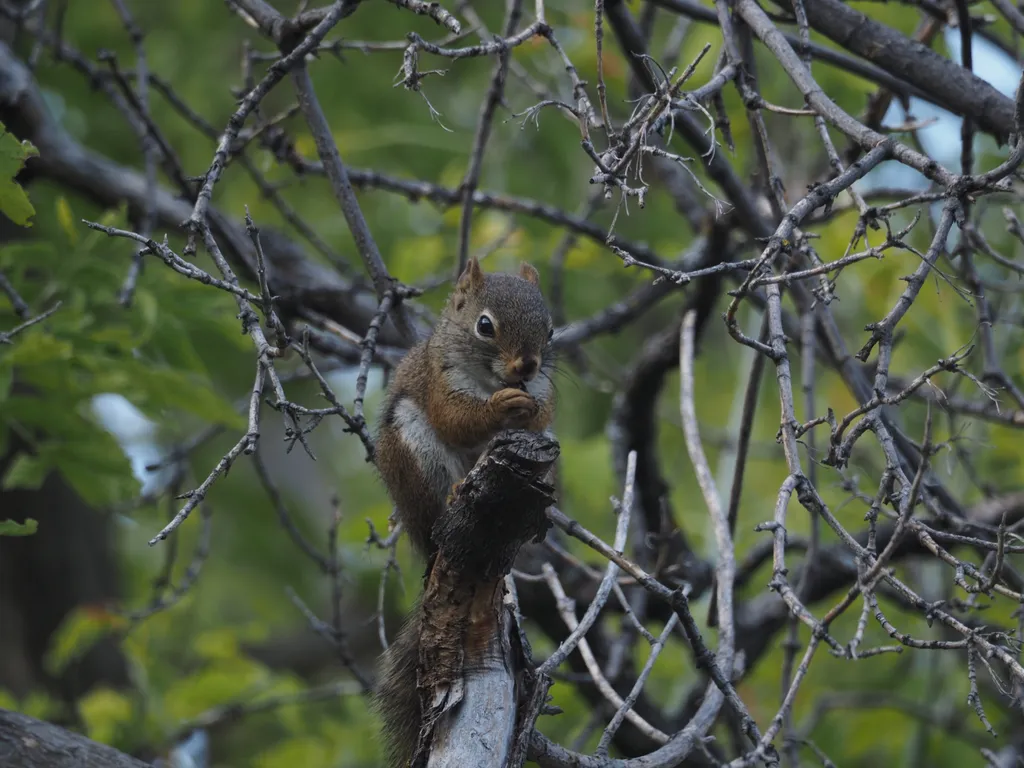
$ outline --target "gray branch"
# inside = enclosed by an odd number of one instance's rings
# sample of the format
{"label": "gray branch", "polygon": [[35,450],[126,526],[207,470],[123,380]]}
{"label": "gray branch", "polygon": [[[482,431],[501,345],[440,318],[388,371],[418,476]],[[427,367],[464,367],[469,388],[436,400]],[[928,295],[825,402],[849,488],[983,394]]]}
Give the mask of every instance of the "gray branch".
{"label": "gray branch", "polygon": [[21,768],[149,768],[149,764],[143,762],[112,748],[90,740],[80,735],[51,724],[0,708],[0,765]]}

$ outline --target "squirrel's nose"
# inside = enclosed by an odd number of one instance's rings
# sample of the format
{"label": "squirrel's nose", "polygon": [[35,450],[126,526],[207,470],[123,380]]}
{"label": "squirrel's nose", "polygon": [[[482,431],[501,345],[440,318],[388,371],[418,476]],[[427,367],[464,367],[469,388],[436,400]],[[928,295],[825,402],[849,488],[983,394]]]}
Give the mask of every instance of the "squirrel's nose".
{"label": "squirrel's nose", "polygon": [[539,368],[539,360],[534,356],[525,356],[516,359],[512,364],[511,369],[521,380],[528,381],[532,379],[536,374]]}

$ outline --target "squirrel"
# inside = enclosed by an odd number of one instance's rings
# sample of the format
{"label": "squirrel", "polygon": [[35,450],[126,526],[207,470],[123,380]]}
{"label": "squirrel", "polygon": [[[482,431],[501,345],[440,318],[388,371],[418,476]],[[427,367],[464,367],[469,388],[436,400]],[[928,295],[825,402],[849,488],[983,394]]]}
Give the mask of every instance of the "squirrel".
{"label": "squirrel", "polygon": [[[484,273],[474,257],[461,274],[431,335],[411,349],[398,365],[382,405],[376,444],[376,466],[414,550],[426,559],[428,572],[438,547],[432,542],[432,528],[460,483],[471,470],[492,437],[504,429],[515,428],[544,432],[552,422],[555,400],[550,374],[553,322],[539,286],[537,269],[523,262],[517,274]],[[418,742],[421,718],[416,678],[419,655],[419,603],[381,659],[374,705],[381,717],[389,766],[408,766]]]}
{"label": "squirrel", "polygon": [[467,475],[492,437],[505,428],[519,428],[541,432],[551,424],[554,408],[554,390],[549,373],[552,318],[539,288],[539,275],[533,266],[523,263],[518,274],[484,273],[474,257],[462,273],[432,334],[408,353],[397,367],[382,406],[376,449],[376,465],[414,549],[429,561],[435,549],[431,539],[432,527],[455,487]]}

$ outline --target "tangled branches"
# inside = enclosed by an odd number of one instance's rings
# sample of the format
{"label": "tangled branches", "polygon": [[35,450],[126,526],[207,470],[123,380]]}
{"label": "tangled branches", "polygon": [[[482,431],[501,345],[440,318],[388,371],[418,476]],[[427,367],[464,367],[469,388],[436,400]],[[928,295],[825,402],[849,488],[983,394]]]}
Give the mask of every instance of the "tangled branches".
{"label": "tangled branches", "polygon": [[[248,427],[150,543],[166,541],[200,504],[208,521],[208,492],[242,457],[250,457],[292,541],[331,579],[334,605],[341,591],[335,520],[326,556],[299,533],[261,457],[263,405],[283,414],[289,450],[333,416],[373,460],[373,439],[364,408],[372,368],[392,365],[432,320],[378,246],[357,189],[461,209],[451,275],[468,260],[474,221],[483,209],[544,223],[565,235],[549,261],[555,317],[567,318],[563,287],[587,276],[567,269],[567,254],[582,237],[645,280],[634,292],[556,329],[555,344],[587,377],[587,341],[642,326],[655,306],[686,298],[611,386],[618,389],[607,432],[623,486],[613,546],[554,507],[546,543],[524,551],[512,575],[519,612],[556,648],[532,670],[537,680],[517,739],[542,766],[798,765],[802,751],[827,762],[795,707],[821,651],[846,662],[930,650],[955,659],[965,697],[956,703],[994,737],[980,752],[994,765],[1022,758],[1024,579],[1020,571],[1024,499],[1019,476],[981,480],[963,436],[967,419],[1015,436],[1024,425],[1020,303],[1024,242],[1019,216],[1024,145],[1024,82],[1011,100],[973,71],[972,49],[980,39],[1014,52],[1024,30],[1012,2],[994,2],[998,18],[972,16],[967,3],[911,3],[922,18],[916,41],[836,0],[786,0],[769,12],[754,0],[715,0],[714,10],[687,0],[647,0],[636,17],[623,0],[601,0],[584,8],[594,72],[573,63],[572,19],[536,3],[508,0],[500,33],[491,33],[470,3],[392,2],[431,20],[448,35],[433,43],[415,31],[398,41],[329,39],[364,3],[342,0],[288,17],[263,0],[230,0],[227,5],[277,49],[244,56],[245,86],[223,131],[195,112],[146,64],[144,40],[122,2],[114,2],[137,49],[134,71],[92,63],[39,14],[5,2],[0,10],[56,60],[87,76],[137,132],[144,170],[126,168],[82,145],[52,118],[31,68],[0,43],[2,122],[41,150],[28,168],[105,206],[128,204],[133,228],[87,225],[136,248],[120,293],[127,305],[149,260],[232,297],[255,354],[254,384],[242,403]],[[431,75],[456,77],[473,59],[494,58],[458,188],[352,167],[343,159],[309,73],[318,54],[350,50],[401,57],[397,83],[426,100],[423,125],[442,118]],[[549,106],[573,124],[581,180],[594,189],[576,213],[545,201],[482,188],[484,161],[501,129],[498,113],[538,126]],[[753,362],[740,372],[730,473],[711,471],[695,370],[721,310],[727,337]],[[252,160],[257,149],[299,176],[324,177],[346,223],[368,282],[316,234]],[[677,517],[660,471],[654,400],[678,368],[681,430],[701,497]],[[973,315],[971,332],[918,365],[900,356],[928,334],[911,320],[930,281]],[[565,667],[602,733],[592,755],[545,737],[547,688]],[[766,374],[773,371],[777,398],[773,511],[741,504]],[[885,124],[889,104],[914,98],[960,118],[960,169],[947,168],[922,142],[921,123]],[[215,208],[217,185],[232,164],[242,167],[295,232],[286,236]],[[189,178],[150,111],[157,94],[216,146],[201,178]],[[698,673],[674,710],[646,691],[661,656],[673,644],[686,648]],[[915,265],[883,314],[864,325],[843,305],[864,299],[885,264],[907,256]],[[643,237],[646,205],[660,195],[692,236],[682,256],[665,255],[665,239]],[[313,409],[290,400],[279,362],[290,353],[300,359],[329,405]],[[326,623],[295,599],[365,690],[371,682],[350,650],[340,611]],[[781,644],[782,694],[771,706],[740,687]],[[822,84],[825,66],[875,84],[863,116]],[[34,316],[2,273],[0,285],[24,322],[0,336],[0,344],[50,317],[56,306]],[[326,364],[356,371],[352,405],[342,402],[321,371]],[[401,531],[379,535],[371,524],[369,544],[386,553],[379,607]],[[278,117],[266,115],[265,99],[290,79],[298,104]],[[959,63],[926,46],[945,27],[957,29]],[[627,99],[609,99],[610,59],[625,65]],[[979,132],[1002,146],[988,170],[981,170]],[[868,183],[895,168],[908,189]],[[603,572],[568,550],[570,537],[584,544]],[[712,544],[699,552],[697,522],[706,516]],[[317,158],[305,158],[293,133],[309,134]],[[186,241],[179,251],[156,232],[180,229]],[[641,637],[650,646],[641,671],[631,661]],[[169,458],[175,463],[211,435],[206,432]],[[679,67],[683,43],[697,39],[696,55]],[[863,524],[839,513],[846,505],[864,507]],[[710,620],[701,625],[695,606],[711,597]],[[799,101],[796,107],[773,104],[764,91]],[[205,271],[193,259],[201,249],[217,269]],[[741,168],[735,147],[750,149],[750,168]],[[1002,207],[1002,231],[985,214]],[[769,562],[767,590],[755,588]],[[912,566],[933,564],[928,580]],[[176,189],[157,183],[157,166]],[[767,88],[769,74],[789,84]]]}

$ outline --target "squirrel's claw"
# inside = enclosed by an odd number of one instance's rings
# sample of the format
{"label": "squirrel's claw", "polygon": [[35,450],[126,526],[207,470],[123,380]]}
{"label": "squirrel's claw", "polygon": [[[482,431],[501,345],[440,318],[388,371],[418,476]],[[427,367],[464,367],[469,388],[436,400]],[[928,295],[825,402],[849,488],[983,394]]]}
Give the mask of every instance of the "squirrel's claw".
{"label": "squirrel's claw", "polygon": [[446,500],[446,504],[450,504],[453,502],[458,490],[461,486],[463,481],[459,481],[451,485],[450,491]]}

